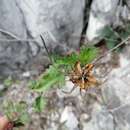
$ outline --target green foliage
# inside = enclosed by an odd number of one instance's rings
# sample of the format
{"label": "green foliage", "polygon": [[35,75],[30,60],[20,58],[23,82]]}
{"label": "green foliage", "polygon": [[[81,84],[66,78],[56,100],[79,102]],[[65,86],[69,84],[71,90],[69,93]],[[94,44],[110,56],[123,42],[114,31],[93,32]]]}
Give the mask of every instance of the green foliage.
{"label": "green foliage", "polygon": [[81,65],[84,65],[93,61],[94,57],[95,59],[98,53],[98,49],[94,47],[90,47],[88,48],[81,48],[81,50],[78,56],[78,59],[81,63]]}
{"label": "green foliage", "polygon": [[27,109],[27,104],[26,103],[22,101],[18,103],[15,103],[11,101],[5,101],[4,104],[4,111],[9,120],[14,123],[15,127],[17,127],[25,125],[29,120],[28,112],[26,111]]}
{"label": "green foliage", "polygon": [[[89,63],[97,56],[98,52],[98,51],[95,47],[91,46],[93,47],[84,47],[80,49],[80,52],[75,52],[68,56],[63,56],[63,57],[56,55],[53,56],[54,63],[39,77],[39,79],[31,81],[30,88],[35,91],[40,93],[40,94],[46,91],[55,86],[63,86],[65,82],[65,76],[69,74],[68,73],[73,67],[76,62],[76,61],[80,61],[82,66],[83,65]],[[46,103],[45,104],[45,100],[42,96],[38,96],[40,97],[36,98],[34,105],[35,110],[38,112],[42,111]]]}
{"label": "green foliage", "polygon": [[11,77],[8,78],[4,80],[4,85],[7,87],[11,86],[13,83],[13,81]]}
{"label": "green foliage", "polygon": [[3,86],[0,90],[0,97],[4,95],[6,91],[14,82],[11,77],[7,77],[9,78],[3,80]]}
{"label": "green foliage", "polygon": [[101,33],[101,37],[105,39],[106,43],[108,48],[111,49],[119,43],[119,39],[120,37],[119,36],[115,34],[115,32],[112,28],[107,26],[107,27],[104,28]]}
{"label": "green foliage", "polygon": [[71,67],[76,61],[77,59],[78,61],[78,55],[77,57],[76,53],[72,53],[71,55],[67,56],[63,56],[63,57],[56,55],[53,56],[53,58],[55,62],[55,64],[59,65],[58,66],[62,65],[66,66],[70,65]]}
{"label": "green foliage", "polygon": [[38,96],[35,101],[34,106],[35,111],[37,112],[41,112],[44,108],[46,104],[46,100],[41,96]]}
{"label": "green foliage", "polygon": [[96,57],[98,52],[97,48],[96,48],[92,46],[90,47],[83,47],[79,50],[81,51],[77,53],[75,52],[73,53],[69,56],[59,57],[61,56],[56,56],[54,57],[56,64],[60,65],[64,65],[65,67],[65,65],[73,67],[76,62],[76,61],[80,61],[82,65],[86,64],[90,62]]}
{"label": "green foliage", "polygon": [[63,84],[65,80],[65,76],[64,75],[58,67],[58,65],[53,65],[48,68],[50,69],[47,69],[45,73],[42,75],[41,76],[37,81],[33,81],[30,87],[35,91],[39,92],[43,92],[47,90],[51,87],[55,85],[56,84]]}
{"label": "green foliage", "polygon": [[39,92],[43,92],[50,89],[52,86],[57,85],[61,86],[62,85],[65,83],[65,77],[66,73],[65,72],[71,68],[73,67],[76,62],[76,61],[80,61],[82,66],[83,65],[86,64],[92,61],[96,56],[98,51],[97,50],[95,47],[91,47],[87,48],[81,48],[80,53],[73,53],[69,56],[60,57],[60,56],[55,55],[54,59],[55,63],[48,68],[44,74],[42,74],[40,78],[36,81],[32,81],[31,86],[30,84],[31,89],[33,89],[35,91]]}
{"label": "green foliage", "polygon": [[123,27],[121,27],[117,30],[120,35],[122,39],[126,39],[130,34],[130,24],[127,24]]}
{"label": "green foliage", "polygon": [[[130,34],[130,24],[127,24],[123,27],[119,27],[115,29],[114,29],[111,27],[107,26],[101,31],[100,36],[101,38],[105,39],[108,49],[112,49],[114,47],[129,36]],[[116,49],[119,51],[122,49],[120,48]]]}

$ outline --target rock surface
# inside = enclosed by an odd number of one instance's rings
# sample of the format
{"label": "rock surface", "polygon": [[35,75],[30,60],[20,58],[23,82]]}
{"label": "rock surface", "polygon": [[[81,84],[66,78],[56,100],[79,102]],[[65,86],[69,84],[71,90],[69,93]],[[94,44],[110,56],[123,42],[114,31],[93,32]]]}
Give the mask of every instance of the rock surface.
{"label": "rock surface", "polygon": [[27,32],[26,27],[24,22],[24,18],[15,0],[14,1],[10,0],[1,0],[0,3],[0,29],[2,29],[11,33],[12,33],[18,37],[22,39],[23,37],[23,39],[27,37]]}
{"label": "rock surface", "polygon": [[[15,39],[13,38],[20,39],[26,39],[27,37],[27,30],[25,25],[23,16],[20,10],[15,1],[7,0],[1,0],[0,3],[0,33],[1,31],[0,36],[0,73],[1,77],[15,74],[16,71],[19,67],[19,72],[20,70],[20,66],[25,65],[25,64],[28,60],[30,58],[29,55],[29,48],[27,44],[26,43],[14,41],[10,42],[11,41],[9,39]],[[8,36],[8,34],[11,34],[11,36]],[[9,41],[7,41],[5,40],[9,40]]]}
{"label": "rock surface", "polygon": [[[21,71],[21,68],[26,68],[27,64],[27,60],[29,62],[33,59],[35,59],[39,57],[39,53],[43,52],[40,57],[45,56],[45,49],[43,48],[43,44],[39,36],[41,34],[42,34],[49,50],[61,54],[66,54],[69,50],[78,48],[79,46],[80,37],[83,27],[83,16],[84,4],[84,0],[65,0],[67,1],[61,0],[54,0],[50,1],[40,0],[15,0],[13,1],[1,0],[0,5],[0,20],[1,18],[0,27],[0,33],[1,31],[0,38],[7,40],[0,40],[0,70],[1,75],[10,75],[15,74],[15,71]],[[30,38],[36,39],[27,41],[25,40]],[[22,42],[17,40],[22,39]],[[45,59],[44,63],[47,61]]]}
{"label": "rock surface", "polygon": [[[37,0],[39,1],[34,0],[28,1],[29,0],[25,0],[21,1],[17,1],[17,3],[20,8],[21,9],[24,16],[27,27],[27,28],[30,33],[34,38],[38,38],[41,33],[44,37],[46,41],[48,46],[51,45],[54,49],[57,45],[67,47],[71,47],[76,48],[74,47],[79,47],[79,43],[80,35],[82,31],[83,25],[83,14],[84,4],[84,0],[76,0],[78,1],[73,0],[69,0],[63,1],[65,0],[60,0],[56,1],[56,0],[49,1]],[[77,38],[72,37],[74,36],[77,36]]]}

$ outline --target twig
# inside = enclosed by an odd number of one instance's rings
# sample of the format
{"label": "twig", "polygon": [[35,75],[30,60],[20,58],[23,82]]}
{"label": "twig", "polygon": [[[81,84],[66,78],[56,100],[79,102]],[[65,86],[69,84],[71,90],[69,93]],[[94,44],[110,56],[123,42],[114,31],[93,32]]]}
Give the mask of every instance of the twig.
{"label": "twig", "polygon": [[[12,37],[13,38],[15,39],[0,39],[0,41],[7,42],[15,42],[19,41],[28,42],[36,42],[38,40],[31,38],[33,39],[21,39],[16,36],[13,34],[4,30],[1,30],[0,28],[0,32],[4,33]],[[80,36],[73,35],[70,37],[79,39],[80,37]],[[88,38],[84,36],[84,35],[82,36],[81,37],[86,38]],[[112,41],[113,41],[113,40],[112,39]],[[115,41],[115,40],[114,39],[114,41]],[[58,42],[58,41],[57,40],[57,42]]]}
{"label": "twig", "polygon": [[130,105],[130,103],[126,103],[124,104],[123,104],[117,107],[112,109],[108,109],[108,111],[113,112],[117,111],[118,110],[122,107],[129,105]]}
{"label": "twig", "polygon": [[40,36],[43,42],[43,44],[47,53],[50,60],[53,65],[53,60],[49,52],[44,39],[41,34]]}
{"label": "twig", "polygon": [[0,32],[12,37],[13,38],[18,40],[21,39],[12,33],[2,29],[0,29]]}
{"label": "twig", "polygon": [[109,51],[104,54],[100,56],[95,60],[91,63],[96,64],[96,62],[102,58],[107,55],[121,46],[127,42],[130,38],[130,36],[125,39],[120,43],[113,48],[109,50]]}
{"label": "twig", "polygon": [[110,29],[114,34],[116,37],[121,39],[122,40],[123,40],[119,34],[118,32],[117,34],[116,30],[115,32],[111,26]]}
{"label": "twig", "polygon": [[21,41],[22,42],[37,42],[37,40],[33,39],[0,39],[0,41],[5,42],[17,42]]}
{"label": "twig", "polygon": [[18,41],[25,42],[37,42],[37,40],[35,39],[0,39],[0,41],[5,42],[20,42]]}

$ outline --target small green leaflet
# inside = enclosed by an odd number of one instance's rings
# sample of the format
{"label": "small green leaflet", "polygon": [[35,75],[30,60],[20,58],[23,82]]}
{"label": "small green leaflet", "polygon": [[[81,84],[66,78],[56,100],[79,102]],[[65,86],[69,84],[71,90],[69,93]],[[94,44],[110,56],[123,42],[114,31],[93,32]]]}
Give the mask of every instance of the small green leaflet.
{"label": "small green leaflet", "polygon": [[64,74],[59,70],[60,69],[56,67],[58,66],[50,66],[45,73],[45,74],[42,75],[39,80],[35,81],[32,82],[31,89],[32,89],[37,92],[43,92],[48,90],[53,86],[56,84],[64,84],[65,78]]}
{"label": "small green leaflet", "polygon": [[46,100],[41,96],[38,96],[35,101],[34,106],[35,111],[38,112],[42,112],[46,104]]}

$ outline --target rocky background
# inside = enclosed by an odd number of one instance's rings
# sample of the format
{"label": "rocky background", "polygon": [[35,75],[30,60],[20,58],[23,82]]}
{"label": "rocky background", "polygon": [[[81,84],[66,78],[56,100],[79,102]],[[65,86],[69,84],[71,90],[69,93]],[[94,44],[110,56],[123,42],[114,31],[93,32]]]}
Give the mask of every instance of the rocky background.
{"label": "rocky background", "polygon": [[[59,54],[64,55],[72,50],[78,49],[83,36],[85,36],[84,40],[87,45],[91,41],[95,42],[99,40],[98,35],[98,31],[102,29],[104,26],[109,25],[116,27],[119,25],[123,25],[125,22],[130,20],[130,4],[129,0],[64,0],[1,0],[0,3],[0,79],[11,76],[20,78],[21,82],[18,84],[13,84],[5,94],[4,99],[11,99],[15,101],[26,100],[31,105],[36,95],[29,91],[27,87],[27,79],[39,74],[49,64],[49,60],[42,42],[39,36],[43,36],[50,52],[54,51]],[[129,100],[130,96],[129,92],[130,78],[130,72],[129,67],[130,63],[129,56],[130,48],[128,45],[122,54],[118,55],[119,60],[115,59],[118,65],[115,69],[113,66],[113,58],[108,56],[108,60],[104,60],[105,64],[107,64],[108,68],[112,68],[112,70],[103,80],[107,80],[99,87],[101,88],[93,91],[82,96],[79,93],[78,89],[69,95],[62,93],[60,89],[55,89],[48,93],[49,102],[46,109],[41,115],[34,113],[29,108],[30,115],[32,119],[31,123],[26,126],[28,130],[94,130],[130,130],[130,107]],[[67,82],[66,89],[70,89],[72,85],[70,82]],[[1,82],[0,90],[4,89],[4,85]]]}

